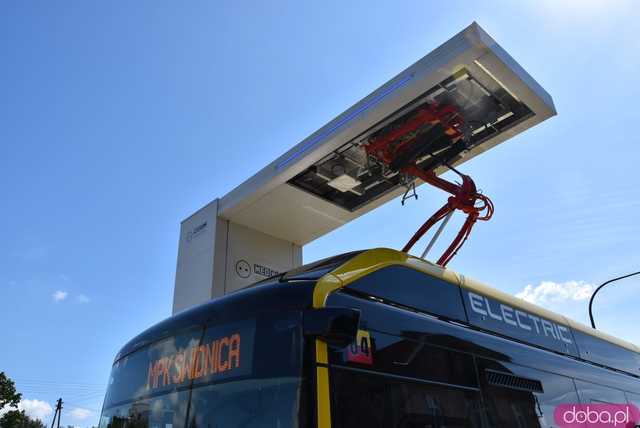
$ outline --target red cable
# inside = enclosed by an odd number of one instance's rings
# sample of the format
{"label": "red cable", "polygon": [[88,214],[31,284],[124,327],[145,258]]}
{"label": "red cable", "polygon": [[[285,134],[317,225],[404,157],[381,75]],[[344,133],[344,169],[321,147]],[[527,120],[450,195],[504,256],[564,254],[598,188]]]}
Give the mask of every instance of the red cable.
{"label": "red cable", "polygon": [[[419,239],[423,236],[435,225],[453,211],[460,210],[467,214],[467,218],[455,237],[439,259],[437,263],[442,266],[446,266],[457,253],[467,240],[476,221],[487,221],[492,217],[494,210],[494,205],[488,197],[479,193],[471,177],[461,174],[454,169],[450,168],[461,176],[462,180],[461,184],[452,183],[435,175],[434,171],[424,171],[413,163],[401,169],[401,172],[418,178],[451,194],[446,204],[437,211],[418,229],[403,248],[402,252],[408,252]],[[452,140],[461,137],[459,130],[462,120],[453,107],[449,106],[440,107],[436,105],[432,105],[420,110],[412,117],[403,124],[385,134],[374,137],[365,148],[368,154],[376,157],[384,163],[389,164],[409,145],[415,140],[415,135],[410,135],[428,123],[441,123]]]}

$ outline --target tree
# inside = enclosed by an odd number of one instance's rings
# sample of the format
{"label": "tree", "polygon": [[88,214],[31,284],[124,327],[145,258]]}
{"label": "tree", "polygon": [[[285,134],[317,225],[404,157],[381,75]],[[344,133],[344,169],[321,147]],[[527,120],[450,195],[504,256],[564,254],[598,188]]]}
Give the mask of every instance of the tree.
{"label": "tree", "polygon": [[17,409],[19,403],[21,399],[21,394],[16,391],[14,382],[10,378],[6,376],[4,372],[0,372],[0,409],[7,407]]}
{"label": "tree", "polygon": [[23,424],[19,427],[22,428],[47,428],[43,422],[38,419],[33,419],[26,415],[25,416],[24,414],[25,418],[23,421]]}
{"label": "tree", "polygon": [[16,391],[14,382],[2,372],[0,372],[0,409],[10,409],[0,417],[0,428],[47,428],[40,420],[31,418],[22,410],[18,410],[18,405],[21,399],[21,394]]}
{"label": "tree", "polygon": [[22,410],[12,410],[3,415],[0,419],[0,428],[47,428],[40,420],[31,418]]}

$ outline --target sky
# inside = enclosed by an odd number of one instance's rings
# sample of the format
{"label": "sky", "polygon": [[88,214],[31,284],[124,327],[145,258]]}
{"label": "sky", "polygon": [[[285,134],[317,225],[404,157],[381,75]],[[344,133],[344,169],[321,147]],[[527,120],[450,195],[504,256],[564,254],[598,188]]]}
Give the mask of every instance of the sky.
{"label": "sky", "polygon": [[[222,195],[475,20],[552,95],[559,115],[468,162],[462,167],[493,200],[497,210],[491,222],[478,224],[469,242],[450,265],[452,269],[586,323],[588,298],[594,287],[612,277],[640,270],[638,207],[640,203],[637,168],[640,164],[639,107],[640,42],[636,32],[640,9],[630,1],[432,2],[425,1],[363,2],[171,2],[167,1],[105,2],[70,0],[65,2],[5,1],[0,7],[0,339],[0,369],[16,381],[26,411],[49,424],[54,402],[61,395],[65,403],[62,425],[95,426],[113,358],[121,346],[144,329],[170,315],[180,221],[216,197]],[[441,191],[420,187],[420,199],[402,207],[397,199],[304,247],[304,262],[355,249],[378,247],[399,248],[446,197]],[[640,278],[622,281],[602,291],[594,306],[600,329],[640,344],[638,301]],[[447,230],[449,238],[461,220],[457,216]]]}

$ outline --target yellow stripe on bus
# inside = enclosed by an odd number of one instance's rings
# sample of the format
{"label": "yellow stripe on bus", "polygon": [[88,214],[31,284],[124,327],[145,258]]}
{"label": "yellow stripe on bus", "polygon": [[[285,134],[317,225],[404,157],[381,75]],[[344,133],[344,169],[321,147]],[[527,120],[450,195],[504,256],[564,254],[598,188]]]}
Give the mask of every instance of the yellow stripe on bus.
{"label": "yellow stripe on bus", "polygon": [[314,288],[313,299],[313,307],[317,309],[325,306],[326,299],[330,293],[339,288],[343,287],[343,282],[338,278],[330,274],[326,274],[318,280]]}
{"label": "yellow stripe on bus", "polygon": [[316,370],[317,398],[317,428],[331,428],[331,411],[330,406],[329,383],[329,379],[328,368],[326,367],[317,366]]}
{"label": "yellow stripe on bus", "polygon": [[[317,387],[316,394],[317,399],[316,403],[317,409],[317,428],[331,428],[331,417],[329,379],[329,373],[327,367],[316,366],[316,383]],[[329,274],[323,276],[315,285],[313,297],[313,308],[321,308],[325,306],[326,299],[330,293],[342,287],[343,283],[336,277]],[[328,351],[326,342],[316,339],[315,343],[316,351],[316,364],[328,364]]]}
{"label": "yellow stripe on bus", "polygon": [[328,364],[328,355],[327,344],[323,341],[322,341],[318,339],[316,341],[316,363],[323,364]]}

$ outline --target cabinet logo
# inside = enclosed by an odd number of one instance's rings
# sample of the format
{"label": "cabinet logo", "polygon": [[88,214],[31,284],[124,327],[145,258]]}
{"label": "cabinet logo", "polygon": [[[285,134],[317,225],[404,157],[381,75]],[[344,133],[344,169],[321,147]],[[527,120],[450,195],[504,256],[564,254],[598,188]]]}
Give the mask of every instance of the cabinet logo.
{"label": "cabinet logo", "polygon": [[585,404],[573,403],[558,405],[554,412],[554,419],[557,425],[562,428],[635,428],[640,421],[640,410],[635,406],[631,404],[616,404],[594,403]]}
{"label": "cabinet logo", "polygon": [[186,239],[187,242],[189,242],[197,236],[207,228],[207,222],[205,221],[191,230],[187,232]]}

